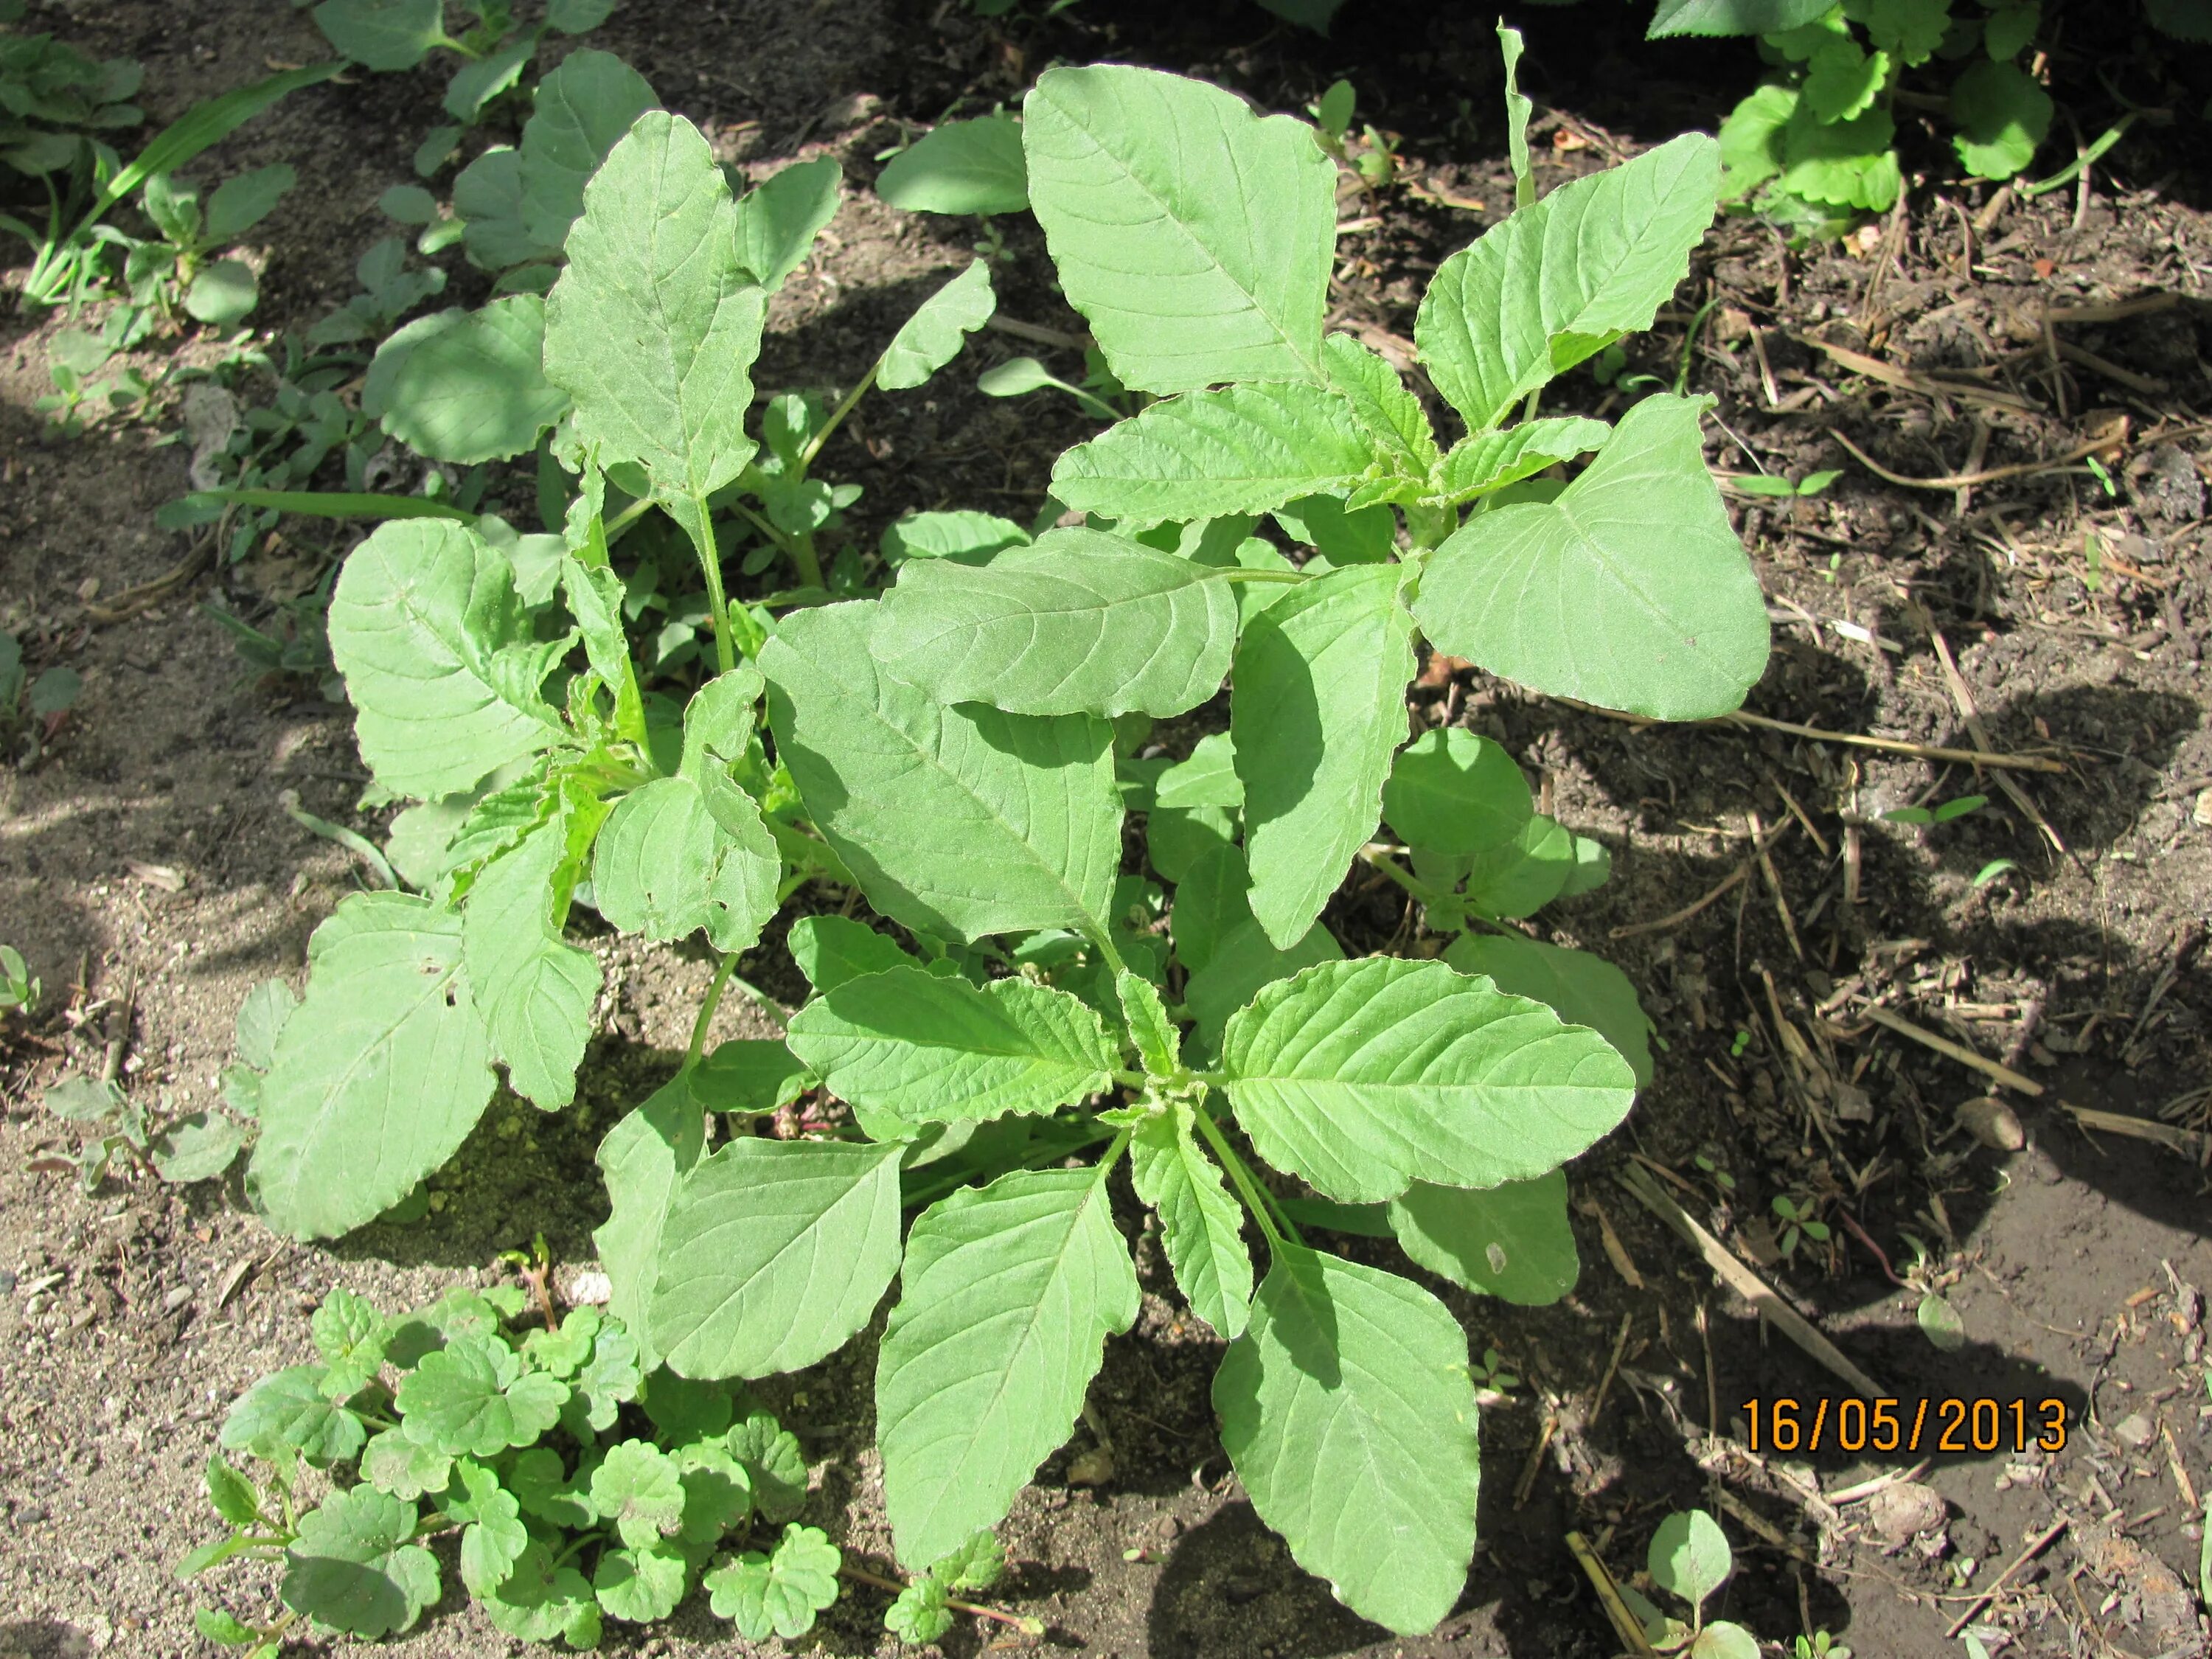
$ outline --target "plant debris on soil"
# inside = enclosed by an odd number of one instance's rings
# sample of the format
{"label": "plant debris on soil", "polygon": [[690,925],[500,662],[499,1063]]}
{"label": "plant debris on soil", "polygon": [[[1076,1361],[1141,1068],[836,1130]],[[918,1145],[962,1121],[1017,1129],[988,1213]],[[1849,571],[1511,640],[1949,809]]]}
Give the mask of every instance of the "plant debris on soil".
{"label": "plant debris on soil", "polygon": [[[1960,180],[1937,137],[1908,133],[1905,202],[1839,244],[1798,248],[1753,218],[1718,221],[1677,301],[1609,384],[1567,376],[1554,401],[1601,416],[1634,398],[1638,375],[1713,398],[1708,456],[1723,476],[1842,475],[1815,495],[1730,495],[1772,609],[1775,653],[1742,720],[1663,728],[1562,704],[1435,658],[1412,690],[1412,718],[1495,737],[1540,781],[1540,807],[1610,849],[1613,881],[1563,906],[1555,937],[1620,961],[1656,1024],[1659,1071],[1624,1128],[1570,1171],[1583,1272],[1576,1293],[1545,1310],[1443,1292],[1514,1383],[1486,1395],[1480,1548],[1458,1610],[1430,1638],[1395,1640],[1341,1608],[1254,1516],[1220,1453],[1207,1393],[1219,1346],[1176,1302],[1155,1239],[1139,1241],[1144,1312],[1108,1355],[1075,1441],[1046,1463],[1008,1521],[1003,1604],[1048,1626],[1042,1647],[1097,1656],[1275,1659],[1340,1654],[1603,1656],[1619,1649],[1568,1533],[1627,1582],[1662,1516],[1700,1504],[1722,1522],[1739,1568],[1711,1609],[1779,1647],[1824,1630],[1863,1656],[1990,1654],[2202,1656],[2198,1567],[2212,1459],[2204,1349],[2212,1132],[2212,757],[2203,653],[2212,635],[2207,54],[2143,33],[2132,7],[2073,6],[2051,67],[2058,104],[2094,136],[2128,97],[2163,110],[2072,185],[2035,196]],[[300,975],[307,937],[362,873],[281,803],[375,834],[348,714],[299,680],[256,680],[198,603],[215,594],[248,616],[307,590],[359,532],[295,519],[240,566],[190,572],[131,607],[102,606],[193,556],[153,514],[189,487],[174,413],[65,438],[36,412],[57,319],[9,313],[0,371],[0,624],[85,688],[31,766],[0,771],[0,933],[46,981],[44,1010],[0,1033],[0,1656],[203,1652],[174,1563],[210,1533],[200,1476],[223,1412],[252,1380],[308,1352],[307,1313],[338,1283],[392,1310],[499,1274],[495,1257],[542,1232],[567,1273],[590,1261],[599,1134],[674,1068],[712,961],[600,942],[611,1017],[565,1114],[503,1102],[430,1189],[425,1218],[309,1248],[270,1236],[231,1181],[175,1189],[122,1170],[88,1194],[55,1160],[78,1136],[39,1103],[47,1084],[115,1054],[132,1097],[185,1111],[212,1103],[240,1000],[258,978]],[[1243,0],[1100,0],[985,21],[951,0],[629,0],[591,42],[625,57],[744,170],[834,155],[849,189],[822,252],[780,295],[756,381],[766,390],[849,380],[927,289],[971,256],[972,223],[893,213],[869,191],[879,153],[938,120],[1010,103],[1054,58],[1140,61],[1218,81],[1270,109],[1300,110],[1340,75],[1401,154],[1396,184],[1346,186],[1332,322],[1403,363],[1426,275],[1511,205],[1491,13],[1456,7],[1346,7],[1332,40],[1287,28]],[[995,284],[1021,335],[990,332],[922,396],[866,412],[836,447],[864,547],[900,506],[1034,512],[1058,451],[1091,428],[1073,404],[983,398],[974,373],[1018,354],[1081,374],[1036,226],[1008,220]],[[347,77],[296,94],[211,155],[224,169],[289,161],[302,185],[267,224],[259,327],[302,325],[341,301],[441,92],[427,72]],[[1592,1],[1524,15],[1542,187],[1722,116],[1759,73],[1746,42],[1642,42],[1642,15]],[[325,51],[303,11],[193,0],[54,0],[27,19],[95,55],[143,58],[149,119]],[[875,1330],[831,1362],[762,1389],[813,1462],[807,1520],[864,1565],[890,1560],[871,1431]],[[1357,871],[1326,916],[1353,950],[1422,948],[1401,892]],[[1918,1451],[1836,1449],[1853,1373],[1923,1429]],[[396,1654],[519,1652],[453,1592]],[[875,1591],[853,1590],[811,1638],[829,1653],[895,1653]],[[740,1650],[697,1607],[611,1650]],[[738,970],[773,997],[804,994],[776,929]],[[730,999],[726,1034],[773,1031],[758,1004]],[[957,1629],[948,1652],[1020,1640]],[[1828,1437],[1782,1443],[1784,1409]]]}

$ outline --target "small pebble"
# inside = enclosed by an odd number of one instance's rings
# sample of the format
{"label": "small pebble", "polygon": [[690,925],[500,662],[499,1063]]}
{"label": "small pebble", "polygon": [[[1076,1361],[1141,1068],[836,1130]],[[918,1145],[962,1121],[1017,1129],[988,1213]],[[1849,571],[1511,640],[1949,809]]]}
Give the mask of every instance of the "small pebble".
{"label": "small pebble", "polygon": [[2130,1414],[2114,1425],[2112,1432],[2124,1444],[2138,1450],[2148,1448],[2156,1437],[2156,1430],[2148,1417],[2139,1412]]}

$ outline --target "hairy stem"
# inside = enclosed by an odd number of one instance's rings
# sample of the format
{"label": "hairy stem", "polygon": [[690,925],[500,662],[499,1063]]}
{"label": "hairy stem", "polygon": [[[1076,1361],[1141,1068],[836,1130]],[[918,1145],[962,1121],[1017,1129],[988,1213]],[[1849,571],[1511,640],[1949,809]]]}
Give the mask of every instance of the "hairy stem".
{"label": "hairy stem", "polygon": [[1286,1241],[1304,1244],[1294,1224],[1277,1210],[1242,1158],[1231,1148],[1209,1111],[1201,1107],[1194,1113],[1194,1121],[1211,1149],[1227,1171],[1273,1249],[1278,1249]]}
{"label": "hairy stem", "polygon": [[692,503],[696,517],[696,526],[693,532],[710,604],[718,672],[727,673],[735,666],[735,650],[731,638],[720,555],[712,524],[710,509],[704,494],[694,496]]}

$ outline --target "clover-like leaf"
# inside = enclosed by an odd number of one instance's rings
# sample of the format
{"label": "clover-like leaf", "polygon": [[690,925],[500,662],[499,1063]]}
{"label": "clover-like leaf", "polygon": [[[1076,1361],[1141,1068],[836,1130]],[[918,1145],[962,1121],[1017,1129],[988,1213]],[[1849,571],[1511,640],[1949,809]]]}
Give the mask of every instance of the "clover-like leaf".
{"label": "clover-like leaf", "polygon": [[678,1531],[682,1524],[685,1501],[680,1471],[672,1456],[648,1441],[627,1439],[611,1447],[590,1479],[591,1504],[601,1519],[612,1522],[624,1543],[641,1550]]}
{"label": "clover-like leaf", "polygon": [[439,1598],[438,1564],[428,1550],[412,1541],[418,1516],[415,1505],[368,1486],[331,1492],[317,1508],[301,1518],[295,1540],[287,1549],[280,1593],[286,1605],[325,1626],[370,1640],[407,1629]]}
{"label": "clover-like leaf", "polygon": [[669,1616],[684,1597],[690,1566],[683,1553],[664,1544],[639,1548],[614,1548],[603,1551],[594,1571],[592,1585],[600,1606],[609,1617],[633,1623],[649,1623]]}
{"label": "clover-like leaf", "polygon": [[391,1332],[390,1324],[371,1303],[341,1286],[334,1289],[311,1316],[310,1331],[327,1369],[324,1380],[325,1391],[332,1400],[343,1400],[363,1389],[381,1367]]}
{"label": "clover-like leaf", "polygon": [[771,1634],[793,1641],[811,1628],[818,1612],[834,1603],[842,1553],[820,1530],[794,1524],[787,1527],[772,1555],[750,1551],[705,1574],[704,1580],[714,1614],[734,1621],[739,1634],[749,1641],[765,1641]]}
{"label": "clover-like leaf", "polygon": [[799,1440],[767,1412],[755,1411],[728,1431],[724,1443],[747,1471],[758,1513],[773,1524],[791,1520],[804,1505],[808,1489],[808,1468]]}
{"label": "clover-like leaf", "polygon": [[331,1399],[323,1386],[326,1369],[317,1364],[284,1368],[260,1380],[237,1401],[226,1418],[219,1437],[224,1448],[273,1458],[286,1450],[297,1450],[308,1462],[320,1466],[353,1457],[366,1442],[366,1430],[360,1418]]}
{"label": "clover-like leaf", "polygon": [[463,1459],[454,1468],[464,1494],[459,1500],[448,1499],[445,1506],[448,1517],[464,1523],[459,1559],[463,1579],[471,1593],[481,1597],[495,1593],[520,1560],[532,1540],[521,1520],[519,1499],[501,1486],[495,1472],[471,1461]]}
{"label": "clover-like leaf", "polygon": [[544,1372],[524,1371],[519,1357],[501,1340],[465,1335],[450,1340],[443,1349],[426,1355],[401,1382],[397,1401],[409,1436],[447,1453],[487,1458],[509,1448],[530,1444],[556,1423],[569,1393],[568,1384]]}

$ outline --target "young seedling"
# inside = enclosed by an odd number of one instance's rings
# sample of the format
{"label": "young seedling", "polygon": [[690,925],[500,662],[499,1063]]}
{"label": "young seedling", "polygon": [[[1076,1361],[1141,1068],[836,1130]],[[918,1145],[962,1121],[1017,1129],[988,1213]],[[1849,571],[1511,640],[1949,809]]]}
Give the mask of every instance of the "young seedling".
{"label": "young seedling", "polygon": [[1782,1224],[1778,1245],[1784,1261],[1792,1258],[1801,1242],[1827,1243],[1832,1234],[1828,1226],[1816,1218],[1818,1205],[1810,1200],[1795,1200],[1785,1194],[1776,1194],[1770,1202],[1772,1212]]}
{"label": "young seedling", "polygon": [[1647,1571],[1656,1588],[1688,1606],[1687,1621],[1662,1613],[1634,1590],[1623,1587],[1623,1597],[1646,1623],[1646,1633],[1653,1647],[1662,1653],[1683,1655],[1686,1659],[1759,1659],[1759,1644],[1745,1628],[1727,1620],[1705,1620],[1705,1606],[1733,1573],[1733,1553],[1720,1527],[1707,1511],[1695,1510],[1668,1515],[1656,1531],[1647,1552]]}
{"label": "young seedling", "polygon": [[1988,804],[1988,797],[1974,794],[1949,799],[1932,808],[1915,805],[1887,810],[1881,815],[1885,821],[1903,824],[1932,827],[1946,823],[1974,812]]}
{"label": "young seedling", "polygon": [[0,945],[0,1018],[13,1014],[27,1016],[35,1012],[42,994],[41,980],[31,974],[21,954],[11,946]]}

